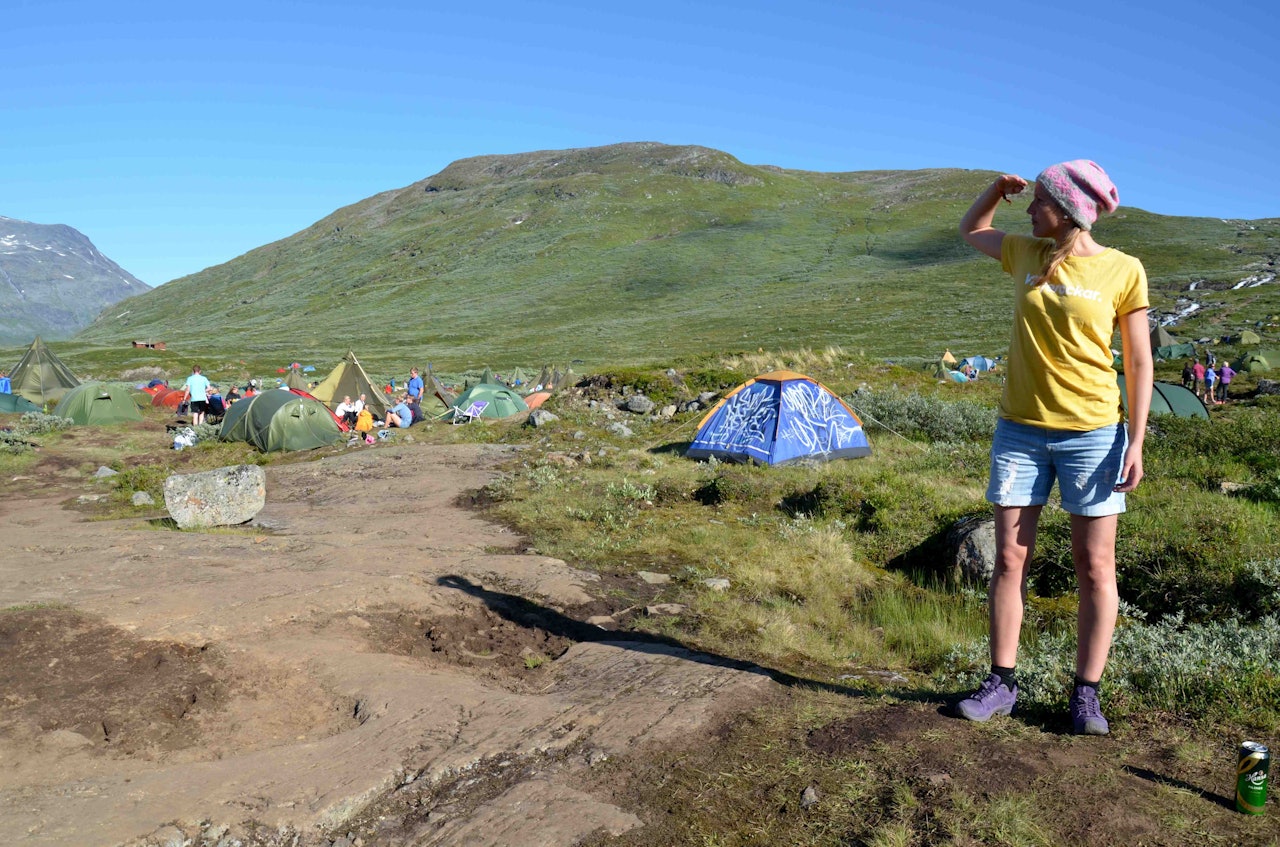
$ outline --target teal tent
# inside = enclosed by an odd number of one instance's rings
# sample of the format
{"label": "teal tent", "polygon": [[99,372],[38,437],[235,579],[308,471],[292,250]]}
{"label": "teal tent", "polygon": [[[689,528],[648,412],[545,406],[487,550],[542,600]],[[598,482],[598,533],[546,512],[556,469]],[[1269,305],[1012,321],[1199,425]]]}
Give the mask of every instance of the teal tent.
{"label": "teal tent", "polygon": [[[1203,402],[1190,390],[1175,384],[1160,382],[1154,382],[1150,410],[1151,415],[1170,414],[1182,417],[1191,417],[1209,419],[1209,414]],[[1117,373],[1117,381],[1121,394],[1122,404],[1127,413],[1128,403],[1125,375]]]}
{"label": "teal tent", "polygon": [[220,436],[222,440],[248,442],[264,452],[307,450],[336,443],[343,438],[343,434],[332,413],[318,400],[286,390],[275,389],[260,393],[251,398],[239,400],[231,405],[224,416]]}
{"label": "teal tent", "polygon": [[22,413],[34,411],[41,411],[39,407],[26,398],[18,394],[0,393],[0,412],[11,413]]}
{"label": "teal tent", "polygon": [[81,425],[104,425],[144,420],[129,387],[125,385],[101,382],[87,382],[69,389],[52,412],[57,416],[71,419]]}
{"label": "teal tent", "polygon": [[1152,329],[1149,336],[1153,357],[1156,361],[1163,361],[1180,358],[1194,358],[1196,354],[1193,344],[1175,339],[1164,327],[1158,325]]}

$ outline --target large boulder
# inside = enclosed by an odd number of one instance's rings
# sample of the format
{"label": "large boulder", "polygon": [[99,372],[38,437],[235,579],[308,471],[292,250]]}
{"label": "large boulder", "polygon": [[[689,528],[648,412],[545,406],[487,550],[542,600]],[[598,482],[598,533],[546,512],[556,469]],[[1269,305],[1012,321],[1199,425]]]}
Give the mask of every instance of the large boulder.
{"label": "large boulder", "polygon": [[958,581],[983,587],[989,585],[996,561],[995,522],[989,518],[969,517],[956,522],[947,534],[948,549],[954,550],[954,575]]}
{"label": "large boulder", "polygon": [[628,398],[622,406],[625,410],[633,413],[646,415],[653,411],[656,406],[655,402],[643,394],[635,394]]}
{"label": "large boulder", "polygon": [[239,465],[192,474],[170,476],[164,483],[164,496],[166,508],[179,527],[184,529],[241,524],[253,518],[265,505],[265,473],[259,465]]}
{"label": "large boulder", "polygon": [[526,425],[536,428],[540,428],[560,419],[551,412],[541,409],[535,409],[530,414],[526,421]]}

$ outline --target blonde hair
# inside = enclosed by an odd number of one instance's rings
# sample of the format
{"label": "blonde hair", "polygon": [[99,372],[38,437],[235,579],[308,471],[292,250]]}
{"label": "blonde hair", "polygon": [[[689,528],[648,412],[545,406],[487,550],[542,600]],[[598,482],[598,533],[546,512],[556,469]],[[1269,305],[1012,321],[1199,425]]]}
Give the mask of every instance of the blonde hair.
{"label": "blonde hair", "polygon": [[1046,284],[1055,273],[1066,258],[1071,255],[1079,237],[1084,230],[1073,225],[1066,236],[1055,248],[1048,257],[1039,279],[1039,284]]}

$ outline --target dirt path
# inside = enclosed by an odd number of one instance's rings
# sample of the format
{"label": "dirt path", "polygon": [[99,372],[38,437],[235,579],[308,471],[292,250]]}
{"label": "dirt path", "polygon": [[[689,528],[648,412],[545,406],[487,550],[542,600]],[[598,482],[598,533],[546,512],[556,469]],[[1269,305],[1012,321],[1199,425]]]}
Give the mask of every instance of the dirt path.
{"label": "dirt path", "polygon": [[460,495],[489,481],[505,448],[405,446],[359,450],[314,462],[269,468],[267,505],[249,531],[181,533],[139,520],[93,522],[61,506],[67,494],[0,501],[6,551],[0,564],[0,608],[23,607],[0,615],[0,837],[4,844],[111,845],[246,831],[254,822],[309,843],[397,789],[471,770],[510,769],[500,791],[476,796],[464,814],[438,816],[412,834],[413,844],[568,845],[594,831],[622,832],[639,824],[637,817],[582,789],[584,772],[608,756],[706,729],[726,704],[750,702],[775,686],[764,674],[656,642],[606,641],[607,632],[579,623],[604,594],[595,577],[551,558],[521,553],[520,539],[455,504]]}

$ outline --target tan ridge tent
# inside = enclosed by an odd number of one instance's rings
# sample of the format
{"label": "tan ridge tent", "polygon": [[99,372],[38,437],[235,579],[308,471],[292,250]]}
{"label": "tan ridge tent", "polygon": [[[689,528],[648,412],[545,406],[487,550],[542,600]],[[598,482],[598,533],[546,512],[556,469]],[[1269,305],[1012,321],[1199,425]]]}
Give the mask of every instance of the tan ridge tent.
{"label": "tan ridge tent", "polygon": [[44,343],[38,335],[11,373],[12,393],[26,398],[42,408],[51,403],[58,403],[70,389],[80,385],[80,381],[71,371]]}
{"label": "tan ridge tent", "polygon": [[451,408],[457,400],[457,396],[446,387],[435,375],[430,364],[428,364],[428,379],[434,395],[439,399],[446,409]]}
{"label": "tan ridge tent", "polygon": [[349,351],[331,373],[309,393],[332,409],[336,408],[344,396],[350,396],[354,401],[362,394],[366,395],[366,403],[371,413],[378,420],[384,419],[387,411],[386,396],[382,390],[375,387],[358,361],[353,351]]}

